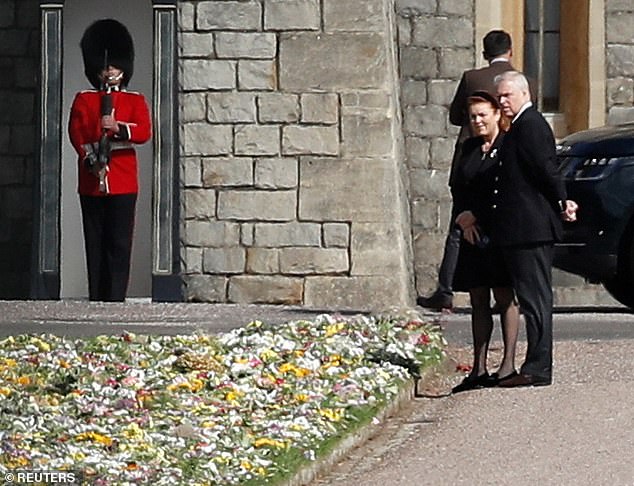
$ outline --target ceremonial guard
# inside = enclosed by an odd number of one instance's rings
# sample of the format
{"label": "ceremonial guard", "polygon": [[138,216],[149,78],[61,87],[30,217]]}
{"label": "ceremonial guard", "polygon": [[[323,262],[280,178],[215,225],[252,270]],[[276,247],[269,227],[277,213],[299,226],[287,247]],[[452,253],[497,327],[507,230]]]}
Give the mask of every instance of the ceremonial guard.
{"label": "ceremonial guard", "polygon": [[124,301],[128,285],[136,202],[138,190],[137,160],[134,145],[147,142],[151,136],[151,121],[147,102],[142,94],[126,90],[133,73],[134,49],[132,38],[126,27],[116,20],[105,19],[94,22],[85,32],[80,43],[87,78],[94,89],[79,92],[73,101],[69,122],[70,141],[78,154],[78,189],[80,200],[88,271],[89,297],[91,301]]}

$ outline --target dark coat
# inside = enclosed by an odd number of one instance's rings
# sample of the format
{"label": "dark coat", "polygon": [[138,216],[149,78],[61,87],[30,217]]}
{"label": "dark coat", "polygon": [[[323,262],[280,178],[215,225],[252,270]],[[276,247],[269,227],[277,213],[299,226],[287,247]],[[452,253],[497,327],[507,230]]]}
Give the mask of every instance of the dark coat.
{"label": "dark coat", "polygon": [[505,246],[553,242],[561,239],[562,229],[560,214],[566,199],[566,192],[563,178],[557,173],[555,143],[552,131],[546,120],[532,105],[522,113],[518,119],[514,121],[502,144],[499,163],[497,167],[496,179],[491,198],[491,221],[490,234],[493,244],[497,246]]}
{"label": "dark coat", "polygon": [[449,185],[452,186],[455,175],[455,167],[459,158],[460,146],[465,140],[471,136],[467,101],[474,91],[485,90],[495,95],[496,91],[494,83],[494,78],[498,75],[504,72],[514,70],[513,66],[509,62],[503,61],[496,61],[485,67],[477,69],[467,70],[463,74],[449,109],[449,119],[452,124],[461,127],[456,143],[456,147],[449,178]]}

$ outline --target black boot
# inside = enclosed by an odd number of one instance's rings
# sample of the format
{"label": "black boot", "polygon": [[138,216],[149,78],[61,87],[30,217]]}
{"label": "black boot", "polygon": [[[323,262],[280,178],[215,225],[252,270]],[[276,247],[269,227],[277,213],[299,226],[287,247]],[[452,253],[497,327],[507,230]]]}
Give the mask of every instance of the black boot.
{"label": "black boot", "polygon": [[419,306],[435,310],[452,309],[453,305],[453,300],[452,296],[436,291],[429,297],[419,296],[416,301]]}

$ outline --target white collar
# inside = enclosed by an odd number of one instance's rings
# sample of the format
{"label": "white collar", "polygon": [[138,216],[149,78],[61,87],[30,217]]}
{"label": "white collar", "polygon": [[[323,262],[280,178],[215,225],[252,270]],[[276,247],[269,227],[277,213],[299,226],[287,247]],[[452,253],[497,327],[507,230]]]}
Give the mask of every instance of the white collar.
{"label": "white collar", "polygon": [[514,123],[521,115],[521,114],[533,105],[531,101],[527,101],[520,109],[519,111],[514,117],[511,122],[512,123]]}

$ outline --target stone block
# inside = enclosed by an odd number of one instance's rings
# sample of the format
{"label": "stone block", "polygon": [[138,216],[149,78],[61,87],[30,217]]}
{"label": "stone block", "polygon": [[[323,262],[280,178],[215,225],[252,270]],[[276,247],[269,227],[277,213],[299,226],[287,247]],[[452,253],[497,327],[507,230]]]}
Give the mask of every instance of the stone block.
{"label": "stone block", "polygon": [[273,91],[277,86],[277,68],[274,61],[240,60],[238,63],[238,85],[241,90],[256,90]]}
{"label": "stone block", "polygon": [[10,126],[3,125],[5,126],[0,126],[0,153],[8,153],[9,151],[11,136],[11,130]]}
{"label": "stone block", "polygon": [[191,302],[226,302],[227,283],[228,281],[226,277],[220,276],[198,275],[189,275],[184,277],[184,288],[185,300]]}
{"label": "stone block", "polygon": [[5,218],[22,220],[27,219],[32,217],[33,204],[32,191],[32,187],[10,186],[6,186],[3,190],[2,198],[0,201],[0,212]]}
{"label": "stone block", "polygon": [[446,135],[448,114],[447,108],[439,105],[426,105],[424,106],[414,106],[406,107],[404,111],[404,127],[405,135],[412,135],[426,137],[441,136]]}
{"label": "stone block", "polygon": [[183,256],[182,260],[183,268],[183,272],[186,274],[200,274],[203,272],[202,257],[203,252],[202,248],[194,247],[186,247],[181,249],[181,253]]}
{"label": "stone block", "polygon": [[247,273],[264,274],[276,274],[280,273],[280,250],[276,249],[255,247],[247,249]]}
{"label": "stone block", "polygon": [[423,16],[415,20],[413,25],[412,44],[429,48],[446,47],[473,47],[474,26],[471,19],[451,17],[429,16],[430,17]]}
{"label": "stone block", "polygon": [[207,219],[215,217],[216,195],[214,190],[204,189],[187,189],[184,191],[185,211],[185,218],[190,219],[194,218],[199,219],[203,218]]}
{"label": "stone block", "polygon": [[416,169],[429,168],[430,158],[430,148],[431,144],[429,139],[412,136],[406,136],[405,139],[407,167]]}
{"label": "stone block", "polygon": [[299,218],[303,220],[338,222],[356,221],[361,222],[371,222],[392,221],[400,218],[395,205],[395,193],[397,193],[395,169],[391,160],[344,160],[323,158],[305,157],[300,160]]}
{"label": "stone block", "polygon": [[450,199],[450,194],[448,188],[448,173],[444,171],[420,169],[415,169],[410,171],[410,181],[411,197],[418,198],[418,197],[427,199],[425,200],[441,201]]}
{"label": "stone block", "polygon": [[[386,85],[389,73],[386,48],[387,42],[384,36],[376,33],[354,33],[324,34],[308,33],[286,34],[282,33],[280,40],[279,62],[280,66],[280,85],[283,90],[296,91],[351,90],[361,88],[380,88]],[[350,59],[354,59],[354,69],[350,68]],[[307,64],[306,59],[312,61]]]}
{"label": "stone block", "polygon": [[187,157],[182,160],[182,164],[183,182],[186,187],[202,187],[202,177],[201,162],[200,158],[196,157]]}
{"label": "stone block", "polygon": [[180,93],[181,123],[202,122],[206,121],[206,95],[202,92],[194,92],[192,93]]}
{"label": "stone block", "polygon": [[4,186],[24,184],[25,182],[25,169],[23,159],[20,157],[16,157],[0,155],[0,186]]}
{"label": "stone block", "polygon": [[184,155],[225,155],[230,154],[233,148],[233,130],[231,125],[213,125],[206,123],[191,123],[182,125],[183,135]]}
{"label": "stone block", "polygon": [[626,11],[630,11],[634,10],[634,6],[630,0],[606,0],[605,5],[606,3],[606,11],[609,12]]}
{"label": "stone block", "polygon": [[277,49],[277,40],[276,35],[272,33],[254,32],[245,33],[231,32],[219,32],[215,34],[215,42],[217,58],[263,59],[274,59]]}
{"label": "stone block", "polygon": [[439,58],[439,77],[444,78],[452,78],[456,79],[460,78],[465,69],[468,69],[474,66],[474,49],[462,49],[448,48],[446,49],[442,49]]}
{"label": "stone block", "polygon": [[397,25],[398,39],[399,47],[410,46],[412,41],[412,23],[409,18],[399,17],[397,19]]}
{"label": "stone block", "polygon": [[435,50],[428,48],[412,46],[401,49],[400,64],[402,77],[406,79],[414,79],[418,80],[431,79],[438,77],[438,56]]}
{"label": "stone block", "polygon": [[181,57],[190,58],[213,57],[214,49],[214,38],[212,33],[203,33],[183,32],[179,34],[179,53]]}
{"label": "stone block", "polygon": [[[606,16],[606,37],[608,43],[625,44],[634,44],[634,32],[632,28],[634,24],[634,11],[628,12],[617,12]],[[630,10],[634,10],[634,4],[630,6]],[[634,46],[630,46],[630,48],[634,48]]]}
{"label": "stone block", "polygon": [[417,198],[412,201],[412,208],[411,221],[412,225],[418,226],[424,230],[439,230],[445,223],[444,219],[441,223],[439,216],[439,206],[437,202],[433,201],[429,201],[423,198]]}
{"label": "stone block", "polygon": [[[346,93],[341,95],[342,112],[347,115],[354,114],[363,114],[369,111],[383,110],[385,112],[392,107],[390,95],[384,90],[369,90],[365,91],[359,91]],[[386,112],[384,116],[389,116]]]}
{"label": "stone block", "polygon": [[345,114],[347,110],[343,110],[342,117],[342,155],[348,158],[357,157],[382,157],[391,155],[394,150],[394,138],[392,133],[393,125],[393,120],[387,117],[385,111],[369,110],[362,114],[349,115]]}
{"label": "stone block", "polygon": [[286,223],[256,223],[254,233],[255,245],[259,247],[289,247],[312,246],[319,246],[321,241],[320,225],[318,223],[302,222],[293,221]]}
{"label": "stone block", "polygon": [[351,32],[360,31],[381,32],[387,30],[387,16],[385,10],[386,3],[385,0],[324,0],[323,5],[324,30],[327,32],[340,31],[344,31]]}
{"label": "stone block", "polygon": [[401,87],[401,102],[403,106],[421,106],[427,103],[427,81],[413,80],[403,80]]}
{"label": "stone block", "polygon": [[262,189],[285,189],[297,187],[298,181],[298,161],[294,158],[261,158],[256,160],[255,165],[255,187]]}
{"label": "stone block", "polygon": [[205,248],[203,251],[203,269],[205,273],[220,274],[237,274],[244,273],[246,262],[246,250],[241,247],[226,247],[224,248]]}
{"label": "stone block", "polygon": [[451,104],[456,91],[458,82],[454,80],[430,80],[428,86],[428,91],[429,99],[433,101],[434,104],[448,106]]}
{"label": "stone block", "polygon": [[177,20],[178,24],[179,31],[184,32],[191,31],[195,31],[195,8],[194,4],[187,2],[178,2],[177,6],[178,10]]}
{"label": "stone block", "polygon": [[254,233],[255,223],[243,223],[239,226],[241,226],[241,232],[240,243],[244,246],[254,246]]}
{"label": "stone block", "polygon": [[14,2],[14,0],[2,0],[0,3],[0,7],[2,10],[3,14],[0,20],[0,28],[5,28],[13,26],[15,21],[15,16],[16,12]]}
{"label": "stone block", "polygon": [[33,122],[34,118],[35,96],[34,94],[18,92],[14,90],[0,90],[0,124],[12,125],[29,124]]}
{"label": "stone block", "polygon": [[13,57],[17,56],[22,57],[27,57],[29,53],[28,50],[30,45],[29,38],[31,34],[30,30],[26,29],[20,29],[11,28],[0,30],[0,57]]}
{"label": "stone block", "polygon": [[606,62],[607,66],[607,73],[609,78],[620,77],[634,77],[634,49],[629,45],[608,45],[607,50]]}
{"label": "stone block", "polygon": [[339,115],[339,99],[337,94],[333,93],[306,93],[301,95],[301,122],[306,123],[333,124],[338,123]]}
{"label": "stone block", "polygon": [[265,30],[277,30],[281,31],[296,30],[319,30],[321,21],[319,0],[264,0],[264,26]]}
{"label": "stone block", "polygon": [[337,155],[339,151],[339,131],[337,127],[321,126],[314,126],[292,125],[283,127],[282,142],[282,154],[289,155],[313,154],[324,155]]}
{"label": "stone block", "polygon": [[234,61],[220,60],[204,60],[196,59],[190,60],[186,59],[181,62],[182,66],[182,87],[185,91],[234,89],[236,86],[236,64]]}
{"label": "stone block", "polygon": [[260,2],[254,0],[252,1],[205,1],[198,3],[197,7],[196,26],[198,30],[232,30],[249,31],[261,29],[262,8]]}
{"label": "stone block", "polygon": [[259,96],[257,101],[258,109],[258,120],[262,123],[294,123],[298,121],[300,116],[299,97],[293,94],[277,93],[266,93]]}
{"label": "stone block", "polygon": [[347,272],[349,268],[348,254],[347,249],[303,247],[305,248],[285,248],[281,249],[279,255],[280,271],[284,274],[297,274],[301,275],[320,274],[333,274]]}
{"label": "stone block", "polygon": [[251,158],[207,158],[202,160],[202,168],[203,172],[202,179],[205,187],[234,186],[248,186],[253,185],[253,163]]}
{"label": "stone block", "polygon": [[304,305],[309,308],[365,311],[380,312],[395,306],[403,306],[408,303],[405,295],[401,291],[402,287],[391,277],[376,277],[308,276],[305,281],[304,298]]}
{"label": "stone block", "polygon": [[436,13],[438,0],[395,0],[395,8],[398,14],[404,17],[415,17],[424,14],[432,14]]}
{"label": "stone block", "polygon": [[451,166],[455,147],[455,139],[444,137],[436,137],[431,139],[431,159],[430,168],[449,171]]}
{"label": "stone block", "polygon": [[442,15],[455,16],[462,16],[466,17],[471,20],[474,16],[474,2],[471,0],[443,0],[438,3],[438,13]]}
{"label": "stone block", "polygon": [[239,125],[235,127],[235,153],[238,155],[250,155],[254,156],[269,155],[280,155],[280,126],[246,125]]}
{"label": "stone block", "polygon": [[607,123],[610,125],[617,125],[626,123],[630,123],[634,122],[634,108],[630,107],[620,106],[614,106],[609,109]]}
{"label": "stone block", "polygon": [[240,228],[239,224],[233,222],[215,221],[204,221],[196,220],[194,221],[186,221],[184,228],[184,243],[189,246],[200,247],[210,247],[215,248],[237,246],[240,240]]}
{"label": "stone block", "polygon": [[297,278],[278,276],[245,276],[233,276],[229,282],[228,298],[230,302],[241,303],[284,304],[300,304],[302,300],[304,288],[304,282],[302,278]]}
{"label": "stone block", "polygon": [[207,120],[211,123],[254,123],[256,119],[256,113],[255,96],[253,93],[235,92],[216,92],[207,94]]}
{"label": "stone block", "polygon": [[[222,191],[218,196],[218,217],[226,220],[281,221],[290,221],[295,219],[297,200],[297,195],[295,191],[269,191],[247,190]],[[256,245],[261,246],[257,239],[257,225],[256,228]]]}
{"label": "stone block", "polygon": [[348,248],[350,241],[350,229],[348,224],[344,223],[324,223],[322,228],[324,245],[327,247],[337,247]]}
{"label": "stone block", "polygon": [[607,97],[610,104],[621,105],[634,103],[634,80],[630,78],[626,78],[620,77],[621,78],[607,79]]}
{"label": "stone block", "polygon": [[357,223],[353,222],[350,229],[351,237],[350,251],[351,257],[351,275],[355,276],[384,275],[399,275],[401,267],[402,249],[400,243],[403,238],[401,231],[395,224],[379,225],[372,223]]}

